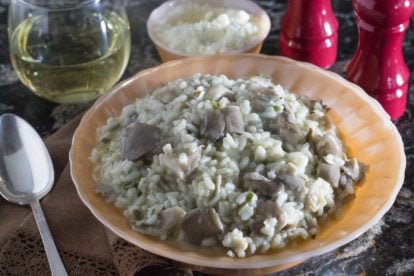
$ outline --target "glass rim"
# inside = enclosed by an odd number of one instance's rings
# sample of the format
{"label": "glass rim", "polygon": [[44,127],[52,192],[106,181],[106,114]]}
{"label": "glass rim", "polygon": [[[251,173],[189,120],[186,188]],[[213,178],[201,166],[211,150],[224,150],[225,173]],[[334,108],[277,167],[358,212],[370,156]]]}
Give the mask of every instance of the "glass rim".
{"label": "glass rim", "polygon": [[[61,7],[51,7],[43,5],[38,5],[31,3],[27,0],[12,0],[13,3],[24,5],[34,9],[39,9],[53,11],[59,11],[74,10],[79,9],[92,3],[102,2],[100,1],[102,0],[85,0],[75,5],[66,7],[65,6]],[[50,3],[49,1],[45,2],[48,3],[45,5],[49,5]]]}

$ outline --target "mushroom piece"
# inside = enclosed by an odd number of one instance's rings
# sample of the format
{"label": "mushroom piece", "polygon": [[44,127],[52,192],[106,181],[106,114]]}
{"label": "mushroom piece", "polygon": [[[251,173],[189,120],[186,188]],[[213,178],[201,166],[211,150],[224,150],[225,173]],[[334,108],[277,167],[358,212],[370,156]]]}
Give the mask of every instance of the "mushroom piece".
{"label": "mushroom piece", "polygon": [[168,144],[171,144],[172,147],[178,143],[176,140],[176,139],[169,137],[170,138],[165,138],[160,140],[157,144],[151,151],[146,154],[150,154],[152,155],[156,154],[159,154],[163,152],[163,147]]}
{"label": "mushroom piece", "polygon": [[181,222],[186,213],[183,209],[177,206],[175,206],[161,211],[161,231],[168,233],[168,232]]}
{"label": "mushroom piece", "polygon": [[299,177],[295,174],[295,168],[290,165],[288,165],[280,170],[276,177],[276,178],[284,184],[289,188],[293,190],[299,190],[303,188],[305,183],[303,179]]}
{"label": "mushroom piece", "polygon": [[275,193],[281,190],[283,185],[281,182],[277,181],[273,181],[267,178],[256,172],[252,172],[244,175],[243,179],[244,181],[244,185],[248,188],[253,190],[257,195],[265,197],[270,197]]}
{"label": "mushroom piece", "polygon": [[269,106],[269,101],[275,100],[280,98],[280,96],[274,88],[270,87],[263,87],[257,91],[255,97],[251,100],[252,110],[253,112],[260,113],[264,112],[267,106]]}
{"label": "mushroom piece", "polygon": [[259,200],[257,204],[256,210],[256,214],[260,215],[261,217],[268,218],[273,217],[277,217],[279,209],[280,209],[276,203],[272,201],[268,200]]}
{"label": "mushroom piece", "polygon": [[255,99],[255,100],[251,102],[252,108],[252,112],[256,113],[260,113],[264,112],[266,108],[267,102],[264,101],[259,99]]}
{"label": "mushroom piece", "polygon": [[316,143],[316,149],[318,153],[320,156],[324,156],[330,154],[334,155],[335,156],[341,157],[343,152],[342,145],[341,141],[331,133],[327,133],[322,136]]}
{"label": "mushroom piece", "polygon": [[324,163],[320,163],[318,167],[317,176],[322,178],[328,182],[334,187],[338,187],[339,182],[340,178],[340,170],[339,166],[331,164]]}
{"label": "mushroom piece", "polygon": [[293,145],[297,145],[300,141],[304,140],[306,135],[302,133],[299,127],[295,122],[293,115],[289,111],[285,110],[275,118],[270,121],[269,126],[270,129],[276,131],[280,136],[284,142],[288,142]]}
{"label": "mushroom piece", "polygon": [[163,153],[165,154],[160,155],[160,159],[168,169],[174,173],[179,179],[184,180],[185,178],[184,172],[180,166],[179,163],[172,150],[171,144],[166,144],[163,148]]}
{"label": "mushroom piece", "polygon": [[304,181],[300,178],[298,176],[284,173],[277,175],[277,179],[281,181],[283,183],[288,187],[294,190],[298,190],[302,188],[304,185]]}
{"label": "mushroom piece", "polygon": [[318,99],[314,100],[309,97],[305,95],[297,95],[296,97],[304,103],[310,110],[310,112],[312,112],[316,110],[319,110],[323,112],[327,112],[329,109],[327,105],[325,105],[321,99]]}
{"label": "mushroom piece", "polygon": [[161,136],[161,129],[157,127],[147,124],[138,122],[134,122],[127,127],[122,135],[121,142],[121,150],[123,159],[127,159],[131,161],[135,161],[148,152],[156,148],[160,140]]}
{"label": "mushroom piece", "polygon": [[239,107],[235,106],[229,106],[222,108],[221,111],[224,117],[225,125],[225,132],[228,133],[240,133],[244,132],[244,124],[241,112],[240,111]]}
{"label": "mushroom piece", "polygon": [[206,94],[206,98],[210,100],[218,100],[222,97],[226,95],[233,94],[233,91],[222,85],[216,85],[212,87],[211,87]]}
{"label": "mushroom piece", "polygon": [[198,166],[201,159],[202,147],[203,146],[199,146],[193,154],[189,157],[188,162],[187,168],[184,171],[185,176],[187,177],[193,173],[194,171]]}
{"label": "mushroom piece", "polygon": [[171,144],[166,144],[163,148],[164,155],[161,156],[161,158],[167,168],[171,170],[179,179],[184,180],[198,167],[201,156],[202,146],[199,146],[194,153],[191,154],[188,158],[188,162],[186,166],[180,164],[174,153],[172,149]]}
{"label": "mushroom piece", "polygon": [[346,173],[342,172],[341,175],[339,182],[339,185],[344,188],[345,187],[352,186],[354,182],[351,177],[349,177]]}
{"label": "mushroom piece", "polygon": [[218,214],[213,207],[209,207],[207,208],[200,208],[194,209],[188,212],[184,217],[181,224],[181,228],[190,242],[194,244],[200,244],[204,239],[211,238],[217,238],[223,231],[223,225]]}
{"label": "mushroom piece", "polygon": [[205,119],[201,128],[201,135],[214,142],[218,140],[224,133],[225,126],[225,122],[223,114],[220,111],[216,110],[212,110],[205,118]]}
{"label": "mushroom piece", "polygon": [[367,168],[367,167],[365,164],[361,163],[360,164],[356,158],[349,159],[351,160],[346,161],[342,169],[346,175],[350,177],[352,180],[356,182],[360,180],[364,175]]}
{"label": "mushroom piece", "polygon": [[274,87],[265,87],[263,88],[258,90],[257,95],[258,98],[264,100],[268,102],[269,101],[280,97],[280,96],[277,92]]}
{"label": "mushroom piece", "polygon": [[255,233],[257,234],[261,234],[261,229],[264,225],[264,221],[268,218],[276,217],[276,218],[278,222],[278,229],[284,228],[282,227],[286,225],[286,215],[276,203],[272,201],[268,200],[259,200],[257,204],[256,211],[255,219],[249,226],[250,230]]}

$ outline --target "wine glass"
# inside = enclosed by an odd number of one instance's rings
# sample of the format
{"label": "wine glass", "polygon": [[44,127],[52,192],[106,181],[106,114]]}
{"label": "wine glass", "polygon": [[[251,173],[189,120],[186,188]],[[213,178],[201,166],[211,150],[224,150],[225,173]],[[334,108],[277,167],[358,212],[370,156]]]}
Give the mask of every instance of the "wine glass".
{"label": "wine glass", "polygon": [[127,65],[130,53],[130,31],[129,24],[123,3],[119,0],[10,0],[8,30],[11,61],[16,72],[21,81],[32,91],[39,96],[58,103],[72,103],[89,101],[96,98],[107,91],[120,79]]}

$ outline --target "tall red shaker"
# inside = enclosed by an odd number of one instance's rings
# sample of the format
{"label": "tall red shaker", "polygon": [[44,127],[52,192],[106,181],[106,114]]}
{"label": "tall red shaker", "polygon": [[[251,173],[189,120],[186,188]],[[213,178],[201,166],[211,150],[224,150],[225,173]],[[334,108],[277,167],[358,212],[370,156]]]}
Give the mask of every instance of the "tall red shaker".
{"label": "tall red shaker", "polygon": [[336,59],[338,34],[337,36],[338,23],[332,9],[331,0],[289,0],[287,9],[281,21],[280,40],[279,49],[281,55],[287,56],[297,60],[306,61],[324,68],[328,67],[334,63]]}
{"label": "tall red shaker", "polygon": [[409,73],[402,54],[402,45],[404,37],[404,33],[409,24],[409,19],[414,10],[414,4],[412,0],[352,0],[353,8],[356,14],[356,20],[359,32],[359,39],[357,49],[347,68],[347,78],[353,82],[359,85],[369,94],[378,100],[383,107],[389,114],[392,119],[396,119],[403,115],[406,107]]}

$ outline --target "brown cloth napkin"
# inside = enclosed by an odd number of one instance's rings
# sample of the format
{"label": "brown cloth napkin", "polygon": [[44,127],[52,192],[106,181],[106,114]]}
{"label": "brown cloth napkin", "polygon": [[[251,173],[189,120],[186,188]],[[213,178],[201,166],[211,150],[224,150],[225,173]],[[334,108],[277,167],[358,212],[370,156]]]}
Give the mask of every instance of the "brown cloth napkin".
{"label": "brown cloth napkin", "polygon": [[[71,179],[68,156],[73,134],[81,118],[77,118],[62,128],[46,140],[47,147],[52,157],[55,171],[55,185],[53,189],[41,202],[47,221],[65,267],[69,275],[192,275],[191,270],[180,266],[166,259],[156,256],[128,243],[111,232],[98,222],[80,200]],[[51,275],[41,238],[29,207],[13,205],[0,197],[0,275]]]}

